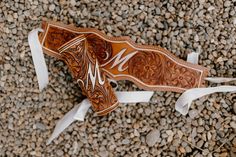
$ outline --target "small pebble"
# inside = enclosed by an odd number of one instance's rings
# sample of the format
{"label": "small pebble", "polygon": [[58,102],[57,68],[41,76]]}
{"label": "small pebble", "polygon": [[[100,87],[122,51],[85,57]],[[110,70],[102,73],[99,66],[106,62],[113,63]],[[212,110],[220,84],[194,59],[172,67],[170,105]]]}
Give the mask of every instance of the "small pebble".
{"label": "small pebble", "polygon": [[160,137],[160,131],[155,129],[151,131],[147,134],[146,138],[146,142],[149,147],[153,147],[156,143]]}
{"label": "small pebble", "polygon": [[233,122],[230,122],[230,126],[234,129],[236,129],[236,122],[235,121],[231,121]]}
{"label": "small pebble", "polygon": [[130,143],[130,140],[126,139],[124,139],[123,141],[122,139],[122,144],[126,145]]}
{"label": "small pebble", "polygon": [[57,150],[56,153],[58,156],[61,156],[65,153],[61,150]]}
{"label": "small pebble", "polygon": [[54,3],[53,5],[52,3],[49,7],[50,12],[51,11],[54,11],[55,7]]}
{"label": "small pebble", "polygon": [[5,64],[4,67],[5,70],[10,70],[11,69],[11,65],[9,64]]}
{"label": "small pebble", "polygon": [[189,116],[192,120],[193,119],[198,115],[198,111],[196,110],[190,110],[189,112]]}

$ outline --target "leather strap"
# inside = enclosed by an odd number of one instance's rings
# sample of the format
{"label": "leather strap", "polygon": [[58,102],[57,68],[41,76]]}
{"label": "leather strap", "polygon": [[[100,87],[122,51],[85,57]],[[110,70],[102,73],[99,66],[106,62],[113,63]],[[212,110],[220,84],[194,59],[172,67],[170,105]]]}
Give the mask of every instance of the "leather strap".
{"label": "leather strap", "polygon": [[43,46],[44,52],[59,59],[63,59],[58,50],[62,45],[71,41],[81,34],[85,35],[91,46],[89,51],[93,51],[97,58],[102,70],[104,71],[106,75],[115,80],[128,80],[133,82],[140,88],[147,90],[169,91],[182,92],[188,89],[195,88],[204,87],[204,79],[207,75],[208,71],[205,67],[186,62],[176,57],[168,51],[162,48],[156,46],[138,45],[133,42],[127,37],[109,37],[96,29],[86,28],[77,28],[75,27],[53,22],[42,22],[42,29],[46,31],[40,35],[40,40]]}

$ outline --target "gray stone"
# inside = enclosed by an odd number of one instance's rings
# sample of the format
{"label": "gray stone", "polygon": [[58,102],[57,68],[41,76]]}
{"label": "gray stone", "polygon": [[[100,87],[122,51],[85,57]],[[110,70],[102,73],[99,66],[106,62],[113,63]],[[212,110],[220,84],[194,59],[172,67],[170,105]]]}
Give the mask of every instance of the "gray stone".
{"label": "gray stone", "polygon": [[8,15],[7,18],[8,22],[13,22],[14,20],[13,16],[12,15]]}
{"label": "gray stone", "polygon": [[214,6],[210,6],[209,8],[208,6],[208,11],[211,11],[215,9],[215,7]]}
{"label": "gray stone", "polygon": [[55,7],[54,3],[53,5],[52,3],[49,7],[50,12],[51,11],[54,11]]}
{"label": "gray stone", "polygon": [[225,7],[229,7],[231,5],[231,1],[225,1],[224,4]]}
{"label": "gray stone", "polygon": [[171,6],[172,7],[168,7],[168,11],[170,12],[174,12],[175,10],[175,8]]}
{"label": "gray stone", "polygon": [[108,157],[109,156],[109,152],[107,151],[102,151],[98,153],[100,157]]}
{"label": "gray stone", "polygon": [[181,27],[185,26],[184,25],[184,20],[182,19],[181,18],[178,22],[178,26]]}
{"label": "gray stone", "polygon": [[37,123],[35,124],[37,129],[44,130],[46,129],[46,126],[42,123]]}
{"label": "gray stone", "polygon": [[146,138],[146,142],[149,147],[153,147],[159,139],[160,137],[160,131],[155,129],[151,131],[147,134]]}
{"label": "gray stone", "polygon": [[76,4],[76,0],[70,0],[70,4],[73,6],[77,5]]}
{"label": "gray stone", "polygon": [[194,119],[196,116],[197,118],[198,112],[197,110],[190,110],[189,113],[189,117],[192,119]]}
{"label": "gray stone", "polygon": [[203,146],[204,142],[205,141],[201,140],[197,142],[197,146],[201,148]]}
{"label": "gray stone", "polygon": [[9,64],[5,64],[4,67],[5,70],[10,70],[11,69],[11,65]]}
{"label": "gray stone", "polygon": [[59,156],[63,156],[64,154],[64,152],[63,151],[59,149],[59,150],[56,151],[56,154]]}
{"label": "gray stone", "polygon": [[236,122],[235,121],[231,121],[233,122],[230,122],[230,126],[234,129],[236,129]]}
{"label": "gray stone", "polygon": [[126,145],[130,143],[130,140],[128,139],[124,139],[123,141],[122,139],[122,144]]}

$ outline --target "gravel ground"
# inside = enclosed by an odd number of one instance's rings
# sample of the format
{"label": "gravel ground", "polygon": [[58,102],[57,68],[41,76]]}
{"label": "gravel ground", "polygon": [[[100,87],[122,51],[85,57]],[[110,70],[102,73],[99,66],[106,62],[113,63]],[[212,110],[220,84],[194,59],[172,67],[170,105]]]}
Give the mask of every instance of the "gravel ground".
{"label": "gravel ground", "polygon": [[[236,155],[236,94],[213,94],[194,102],[188,115],[184,117],[174,110],[176,99],[181,95],[171,92],[156,92],[150,103],[122,105],[108,116],[103,118],[94,116],[91,109],[84,123],[75,122],[50,145],[46,147],[46,142],[53,130],[58,120],[76,104],[84,98],[79,88],[72,79],[65,64],[56,60],[46,55],[46,62],[49,69],[50,83],[44,91],[39,93],[35,73],[27,40],[27,36],[30,30],[39,27],[42,18],[60,21],[66,24],[74,24],[80,27],[90,27],[97,28],[109,35],[117,36],[124,35],[129,36],[138,43],[145,44],[160,45],[185,60],[188,52],[196,51],[200,53],[200,64],[211,69],[210,76],[236,77],[236,0],[200,0],[191,2],[183,0],[113,0],[109,1],[87,0],[76,1],[56,0],[0,0],[0,156],[118,156],[128,157],[133,156],[145,157],[152,156],[194,156],[198,157],[205,156],[219,156],[223,157]],[[120,81],[120,90],[133,90],[137,89],[131,82]]]}

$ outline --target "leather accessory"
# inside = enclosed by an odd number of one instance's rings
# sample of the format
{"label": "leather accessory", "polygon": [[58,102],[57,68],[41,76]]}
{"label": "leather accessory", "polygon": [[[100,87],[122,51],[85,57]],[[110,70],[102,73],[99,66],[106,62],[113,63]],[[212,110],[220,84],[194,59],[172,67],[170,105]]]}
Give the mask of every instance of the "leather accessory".
{"label": "leather accessory", "polygon": [[[106,114],[113,110],[116,106],[111,103],[102,106],[93,104],[93,100],[97,100],[89,93],[86,88],[93,88],[95,84],[104,89],[104,85],[110,86],[104,83],[105,78],[109,77],[118,80],[123,78],[132,81],[141,88],[147,89],[176,91],[179,92],[186,90],[178,99],[175,105],[175,109],[183,115],[187,114],[192,102],[194,100],[206,95],[218,92],[236,92],[236,86],[223,86],[200,88],[203,84],[203,80],[215,83],[224,83],[236,80],[236,78],[217,78],[205,77],[207,73],[207,69],[194,64],[198,64],[198,53],[192,53],[188,55],[187,62],[181,60],[175,57],[168,51],[159,47],[149,46],[141,46],[134,43],[127,37],[108,37],[95,29],[83,29],[52,22],[43,22],[43,30],[39,29],[35,29],[30,32],[28,38],[39,85],[41,91],[48,83],[48,74],[46,64],[43,55],[43,51],[48,54],[57,58],[65,61],[69,67],[73,76],[80,84],[84,93],[88,98],[77,104],[64,116],[58,122],[51,136],[48,141],[48,144],[60,134],[67,127],[76,120],[83,121],[87,111],[92,106],[96,112],[100,113],[100,115]],[[119,92],[115,92],[114,103],[118,99],[118,103],[128,103],[149,102],[153,94],[153,91],[134,91],[136,92],[126,91]],[[114,94],[112,90],[104,90],[106,94]],[[106,99],[105,95],[101,95],[101,100]],[[165,83],[171,78],[173,83]],[[157,78],[161,78],[159,82],[151,77]],[[38,38],[38,32],[45,32],[40,34]],[[85,68],[80,68],[83,64]],[[89,82],[88,86],[85,85]],[[158,72],[158,76],[155,72]]]}
{"label": "leather accessory", "polygon": [[74,38],[80,35],[85,35],[90,46],[91,51],[93,51],[97,58],[105,75],[115,80],[129,80],[136,84],[139,88],[147,90],[169,91],[182,92],[188,89],[195,88],[204,87],[204,78],[207,76],[208,70],[204,67],[186,62],[176,57],[168,51],[158,46],[140,45],[136,44],[127,37],[110,37],[95,29],[91,28],[77,28],[73,26],[54,22],[49,22],[43,21],[42,25],[43,33],[41,33],[39,38],[43,47],[44,52],[59,59],[62,59],[59,49],[62,45],[70,41],[72,42]]}

